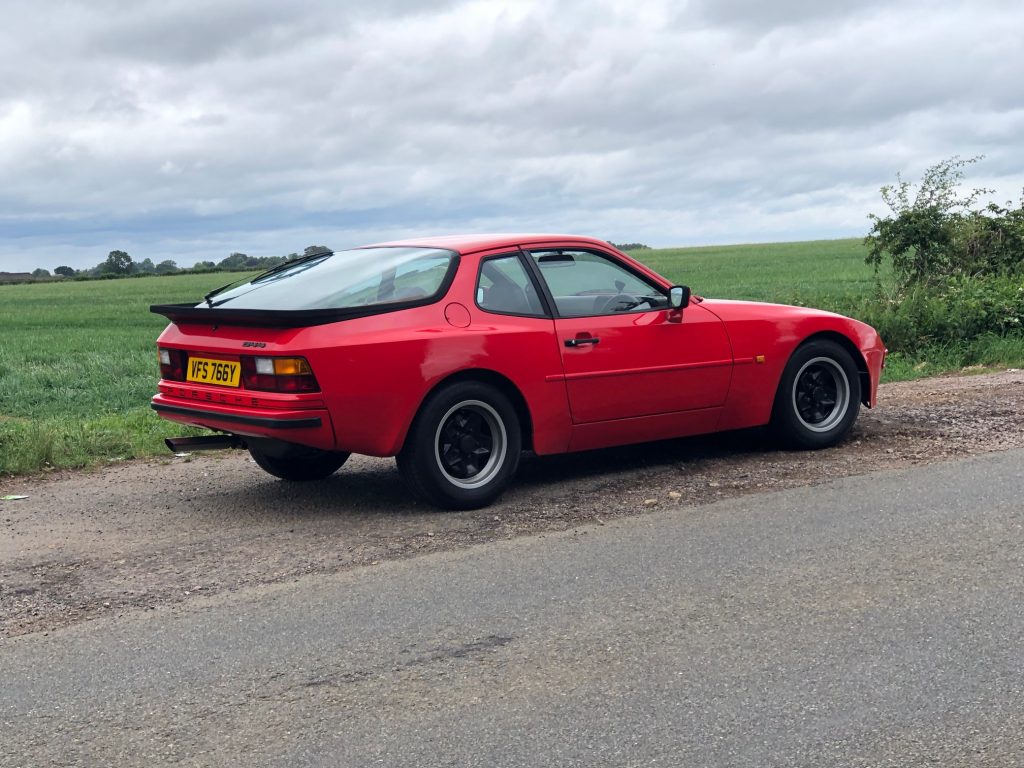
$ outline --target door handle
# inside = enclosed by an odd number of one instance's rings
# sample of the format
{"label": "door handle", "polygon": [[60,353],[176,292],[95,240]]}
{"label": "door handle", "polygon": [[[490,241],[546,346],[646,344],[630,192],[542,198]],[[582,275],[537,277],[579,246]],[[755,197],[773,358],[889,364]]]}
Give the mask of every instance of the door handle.
{"label": "door handle", "polygon": [[565,340],[565,347],[576,347],[589,344],[595,345],[599,343],[599,337],[577,337],[577,338]]}

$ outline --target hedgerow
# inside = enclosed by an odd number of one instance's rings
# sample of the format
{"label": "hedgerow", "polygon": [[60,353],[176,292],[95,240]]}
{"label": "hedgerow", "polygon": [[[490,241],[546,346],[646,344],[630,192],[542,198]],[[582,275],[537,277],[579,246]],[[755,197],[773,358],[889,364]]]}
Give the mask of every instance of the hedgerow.
{"label": "hedgerow", "polygon": [[888,217],[870,216],[873,226],[865,240],[868,250],[867,262],[876,267],[891,266],[891,283],[878,282],[876,293],[852,310],[859,316],[876,327],[891,349],[911,351],[923,345],[954,344],[992,335],[1024,335],[1024,198],[1018,208],[978,202],[991,191],[979,188],[963,194],[960,189],[965,167],[981,159],[952,157],[928,169],[917,187],[898,176],[896,185],[883,187],[880,194],[892,212]]}

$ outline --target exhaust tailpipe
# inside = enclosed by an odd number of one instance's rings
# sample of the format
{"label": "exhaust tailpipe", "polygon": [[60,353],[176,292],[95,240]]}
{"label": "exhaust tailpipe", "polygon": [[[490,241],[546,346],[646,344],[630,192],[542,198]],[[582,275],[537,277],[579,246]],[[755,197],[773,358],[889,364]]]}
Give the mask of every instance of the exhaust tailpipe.
{"label": "exhaust tailpipe", "polygon": [[240,448],[244,447],[244,441],[236,435],[213,435],[190,437],[166,438],[164,442],[169,449],[174,453],[195,451]]}

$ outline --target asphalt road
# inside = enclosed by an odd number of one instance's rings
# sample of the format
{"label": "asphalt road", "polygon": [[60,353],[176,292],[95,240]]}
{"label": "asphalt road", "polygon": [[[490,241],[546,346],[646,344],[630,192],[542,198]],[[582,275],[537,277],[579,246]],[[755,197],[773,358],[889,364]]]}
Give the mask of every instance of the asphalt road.
{"label": "asphalt road", "polygon": [[1024,451],[1009,451],[978,458],[839,480],[829,484],[674,510],[556,534],[527,537],[228,594],[178,607],[97,620],[47,634],[30,634],[0,643],[0,765],[539,766],[1022,766],[1024,753]]}

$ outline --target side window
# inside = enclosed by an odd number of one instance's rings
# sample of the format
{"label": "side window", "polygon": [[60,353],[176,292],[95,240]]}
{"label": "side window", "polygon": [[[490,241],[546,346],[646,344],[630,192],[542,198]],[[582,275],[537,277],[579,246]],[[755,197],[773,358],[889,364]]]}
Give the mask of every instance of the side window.
{"label": "side window", "polygon": [[544,316],[545,312],[543,306],[525,269],[517,254],[511,254],[486,259],[482,261],[476,291],[476,303],[483,310],[492,312],[519,315]]}
{"label": "side window", "polygon": [[642,279],[611,259],[588,251],[561,250],[532,251],[531,253],[552,295],[560,316],[574,317],[646,311],[667,306],[667,298],[660,288]]}

